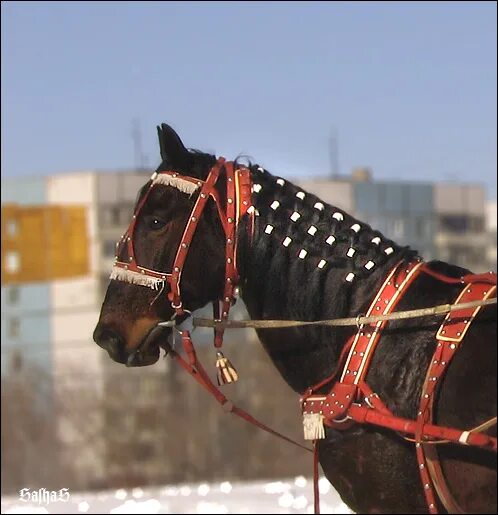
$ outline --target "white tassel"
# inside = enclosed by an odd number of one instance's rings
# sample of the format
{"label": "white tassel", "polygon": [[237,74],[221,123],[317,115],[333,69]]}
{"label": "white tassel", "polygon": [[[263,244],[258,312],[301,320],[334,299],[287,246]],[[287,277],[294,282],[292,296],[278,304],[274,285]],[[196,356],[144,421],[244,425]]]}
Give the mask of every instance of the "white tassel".
{"label": "white tassel", "polygon": [[170,175],[166,174],[158,174],[156,178],[153,180],[154,184],[160,184],[173,187],[184,193],[191,195],[199,188],[199,185],[179,177],[174,177]]}
{"label": "white tassel", "polygon": [[304,440],[310,440],[325,439],[325,430],[323,422],[324,418],[323,414],[307,413],[303,414],[303,418]]}
{"label": "white tassel", "polygon": [[113,266],[110,276],[110,280],[116,280],[144,286],[148,287],[155,290],[159,290],[164,284],[164,280],[157,278],[152,277],[132,271],[121,268],[122,267]]}

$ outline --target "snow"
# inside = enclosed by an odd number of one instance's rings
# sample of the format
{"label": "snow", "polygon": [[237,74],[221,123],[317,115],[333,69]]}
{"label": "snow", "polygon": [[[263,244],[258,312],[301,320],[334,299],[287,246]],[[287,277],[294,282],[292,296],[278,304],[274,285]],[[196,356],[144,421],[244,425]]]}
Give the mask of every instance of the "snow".
{"label": "snow", "polygon": [[[122,489],[94,492],[71,492],[69,500],[38,504],[21,501],[17,496],[2,496],[1,509],[2,514],[92,514],[96,513],[123,514],[166,514],[170,513],[213,514],[254,514],[273,513],[304,514],[313,513],[313,483],[311,479],[299,475],[298,477],[276,481],[235,482],[226,481],[208,484],[204,482],[197,484],[165,485],[157,487]],[[325,478],[320,478],[319,484],[320,494],[320,506],[322,514],[348,514],[353,513],[341,500],[337,493]]]}

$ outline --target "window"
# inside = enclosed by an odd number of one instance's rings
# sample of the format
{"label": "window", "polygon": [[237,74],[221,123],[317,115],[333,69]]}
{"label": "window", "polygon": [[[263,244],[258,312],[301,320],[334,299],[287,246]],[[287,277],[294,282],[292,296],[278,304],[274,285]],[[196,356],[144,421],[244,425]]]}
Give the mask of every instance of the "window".
{"label": "window", "polygon": [[440,219],[440,230],[455,233],[463,233],[469,230],[469,217],[464,215],[441,215],[439,221]]}
{"label": "window", "polygon": [[105,257],[114,257],[116,252],[116,242],[112,240],[107,240],[105,241],[104,242],[103,249],[103,253]]}
{"label": "window", "polygon": [[19,319],[17,318],[10,318],[8,322],[8,336],[11,338],[17,338],[19,335],[20,330],[20,326]]}
{"label": "window", "polygon": [[14,274],[18,272],[20,268],[20,260],[19,253],[15,251],[8,251],[5,255],[5,262],[4,264],[6,273]]}
{"label": "window", "polygon": [[11,354],[11,368],[13,372],[17,372],[21,370],[23,365],[23,358],[21,352],[18,350],[13,350]]}
{"label": "window", "polygon": [[16,220],[12,219],[9,219],[6,224],[6,228],[8,236],[13,237],[17,235],[18,231],[18,224]]}
{"label": "window", "polygon": [[404,234],[404,221],[400,219],[395,219],[393,222],[393,226],[392,235],[393,239],[398,239],[403,238]]}
{"label": "window", "polygon": [[10,304],[14,304],[18,303],[19,299],[19,288],[15,286],[13,286],[8,289],[7,296],[7,302]]}

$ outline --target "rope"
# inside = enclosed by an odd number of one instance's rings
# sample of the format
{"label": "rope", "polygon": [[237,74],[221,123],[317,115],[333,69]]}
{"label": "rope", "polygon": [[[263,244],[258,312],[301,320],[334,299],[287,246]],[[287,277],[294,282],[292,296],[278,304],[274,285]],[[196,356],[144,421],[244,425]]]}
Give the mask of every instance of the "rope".
{"label": "rope", "polygon": [[[252,328],[258,328],[273,329],[293,327],[318,325],[333,326],[358,326],[364,324],[368,324],[386,320],[397,320],[414,318],[433,315],[438,315],[470,308],[494,304],[498,301],[496,298],[482,300],[469,302],[456,305],[450,304],[444,304],[432,307],[396,312],[390,314],[384,315],[342,318],[329,320],[307,321],[285,320],[227,320],[225,321],[194,317],[192,321],[194,327],[233,329]],[[174,320],[170,323],[161,323],[161,325],[174,325]]]}

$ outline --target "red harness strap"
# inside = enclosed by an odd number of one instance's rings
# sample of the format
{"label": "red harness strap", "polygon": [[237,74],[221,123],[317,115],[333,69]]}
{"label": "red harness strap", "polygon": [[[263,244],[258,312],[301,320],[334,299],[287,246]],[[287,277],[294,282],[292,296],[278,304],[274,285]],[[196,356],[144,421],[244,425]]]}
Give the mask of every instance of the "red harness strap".
{"label": "red harness strap", "polygon": [[[424,443],[425,436],[424,431],[425,424],[432,422],[434,397],[441,379],[446,371],[449,363],[457,350],[473,320],[482,307],[475,308],[463,309],[461,311],[448,313],[437,333],[436,338],[438,342],[431,362],[428,369],[423,387],[417,420],[416,439],[416,451],[424,492],[430,513],[437,513],[434,489],[447,510],[451,513],[464,513],[449,491],[439,461],[436,448],[432,445]],[[475,300],[484,300],[496,294],[496,274],[484,274],[484,275],[467,277],[475,281],[465,285],[455,302],[456,305]],[[459,443],[470,445],[469,438],[475,435],[465,430],[459,437]],[[494,444],[496,450],[496,438]]]}
{"label": "red harness strap", "polygon": [[230,412],[261,429],[301,448],[312,453],[311,449],[272,429],[257,420],[244,410],[236,406],[230,401],[225,396],[214,384],[198,359],[189,331],[180,331],[184,351],[187,357],[187,362],[174,350],[170,350],[169,353],[198,383],[210,393],[223,408],[225,412]]}
{"label": "red harness strap", "polygon": [[[394,416],[365,381],[369,364],[386,321],[359,327],[358,333],[349,340],[339,361],[342,368],[342,375],[327,395],[313,395],[314,391],[335,379],[338,374],[339,367],[332,376],[311,388],[301,399],[304,419],[305,438],[314,440],[325,437],[323,424],[339,429],[346,429],[354,423],[367,423],[384,427],[415,437],[417,457],[425,494],[430,513],[437,513],[434,487],[448,511],[459,513],[459,508],[448,490],[433,446],[427,444],[429,440],[443,440],[486,448],[497,452],[497,438],[477,432],[464,431],[432,424],[432,409],[435,390],[458,346],[479,311],[478,307],[448,313],[436,336],[438,343],[429,367],[423,388],[419,411],[415,421]],[[421,271],[449,283],[464,283],[464,287],[455,304],[490,298],[496,291],[496,274],[468,275],[460,279],[449,278],[433,272],[423,262],[413,262],[407,266],[400,263],[389,274],[368,310],[367,315],[390,313],[413,280]]]}

